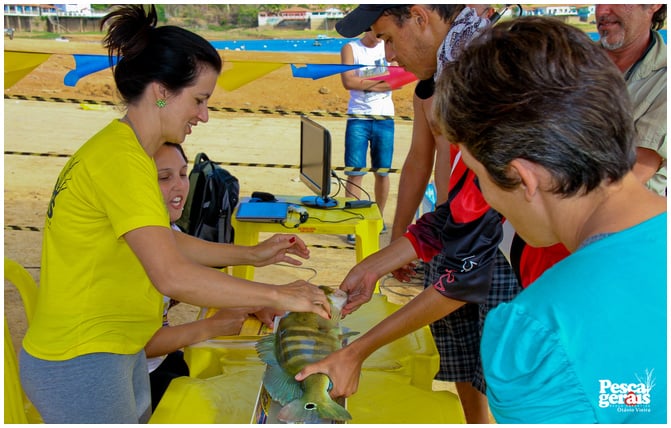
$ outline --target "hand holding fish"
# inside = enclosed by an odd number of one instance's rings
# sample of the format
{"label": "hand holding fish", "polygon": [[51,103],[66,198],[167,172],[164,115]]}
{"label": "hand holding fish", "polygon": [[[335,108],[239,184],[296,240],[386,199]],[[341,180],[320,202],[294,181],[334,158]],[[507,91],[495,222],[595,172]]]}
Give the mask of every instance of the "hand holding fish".
{"label": "hand holding fish", "polygon": [[351,269],[341,284],[339,288],[347,293],[348,297],[347,303],[342,310],[342,314],[343,318],[347,315],[354,312],[362,305],[370,301],[373,292],[375,288],[375,284],[379,277],[374,273],[369,270],[361,268],[364,265],[358,265]]}
{"label": "hand holding fish", "polygon": [[274,319],[276,316],[280,316],[284,314],[284,311],[266,307],[255,311],[254,310],[253,314],[256,318],[270,328],[273,328]]}
{"label": "hand holding fish", "polygon": [[289,255],[294,255],[307,260],[311,254],[304,241],[295,235],[289,234],[276,234],[251,248],[252,254],[254,260],[253,265],[259,267],[282,262],[288,263],[294,265],[300,265],[303,263]]}
{"label": "hand holding fish", "polygon": [[330,319],[331,311],[331,307],[327,298],[323,290],[314,285],[302,280],[298,280],[282,286],[279,286],[277,290],[279,294],[275,307],[294,312],[309,312],[314,313],[326,319]]}
{"label": "hand holding fish", "polygon": [[327,375],[330,379],[332,383],[332,388],[329,395],[334,398],[344,397],[348,397],[354,394],[358,389],[361,369],[364,359],[359,357],[355,351],[356,345],[353,341],[354,348],[351,344],[331,354],[322,360],[304,367],[295,377],[295,380],[299,382],[316,373],[322,373]]}
{"label": "hand holding fish", "polygon": [[212,333],[211,337],[218,336],[238,335],[243,324],[249,313],[251,313],[261,309],[259,306],[254,308],[226,308],[220,309],[213,315],[204,320],[211,325]]}

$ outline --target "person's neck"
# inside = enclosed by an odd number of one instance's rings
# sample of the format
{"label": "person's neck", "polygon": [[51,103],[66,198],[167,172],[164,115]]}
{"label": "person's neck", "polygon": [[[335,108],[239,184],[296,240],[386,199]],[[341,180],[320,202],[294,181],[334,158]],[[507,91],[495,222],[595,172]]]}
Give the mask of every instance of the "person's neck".
{"label": "person's neck", "polygon": [[573,253],[586,239],[599,234],[615,233],[630,228],[666,211],[666,199],[654,193],[641,184],[630,171],[618,183],[604,184],[586,196],[578,197],[585,200],[581,204],[583,209],[582,222],[575,230],[572,236],[567,237],[566,247]]}
{"label": "person's neck", "polygon": [[449,21],[445,21],[441,19],[438,15],[433,16],[432,29],[434,40],[437,40],[436,53],[440,47],[447,37],[449,32],[452,27],[454,20],[457,18],[458,14],[452,17]]}
{"label": "person's neck", "polygon": [[652,35],[650,31],[643,36],[635,38],[632,43],[615,50],[606,50],[607,54],[623,74],[640,59],[646,51],[651,41]]}
{"label": "person's neck", "polygon": [[142,118],[138,110],[133,108],[129,108],[125,116],[120,120],[128,125],[133,131],[137,139],[149,157],[153,157],[155,153],[163,142],[153,141],[157,139],[152,137],[150,132],[145,128],[147,120]]}
{"label": "person's neck", "polygon": [[378,45],[378,41],[377,39],[373,40],[367,37],[365,37],[361,39],[361,42],[365,47],[372,48]]}

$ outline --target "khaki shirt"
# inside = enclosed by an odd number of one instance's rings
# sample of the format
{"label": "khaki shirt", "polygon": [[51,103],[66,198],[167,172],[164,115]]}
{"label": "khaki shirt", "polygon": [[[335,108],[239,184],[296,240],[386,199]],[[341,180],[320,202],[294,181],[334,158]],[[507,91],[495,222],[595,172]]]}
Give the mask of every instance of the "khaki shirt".
{"label": "khaki shirt", "polygon": [[636,146],[645,148],[655,151],[663,159],[658,172],[648,181],[647,186],[654,191],[662,195],[666,195],[667,166],[666,143],[667,114],[666,101],[667,94],[666,73],[666,46],[659,32],[653,31],[652,36],[655,43],[646,55],[626,81],[631,98],[633,109],[633,114],[637,137]]}

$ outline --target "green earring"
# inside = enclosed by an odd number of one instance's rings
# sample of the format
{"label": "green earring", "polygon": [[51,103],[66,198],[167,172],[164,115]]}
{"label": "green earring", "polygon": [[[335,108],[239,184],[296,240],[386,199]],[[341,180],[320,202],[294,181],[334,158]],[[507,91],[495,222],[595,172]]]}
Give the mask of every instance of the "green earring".
{"label": "green earring", "polygon": [[167,104],[165,99],[159,99],[155,101],[158,108],[162,108],[166,107]]}

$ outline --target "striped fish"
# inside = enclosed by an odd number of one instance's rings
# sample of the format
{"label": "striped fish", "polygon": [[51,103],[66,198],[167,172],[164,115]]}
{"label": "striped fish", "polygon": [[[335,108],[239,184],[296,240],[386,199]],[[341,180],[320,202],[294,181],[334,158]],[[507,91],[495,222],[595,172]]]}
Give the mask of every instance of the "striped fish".
{"label": "striped fish", "polygon": [[331,304],[331,320],[327,320],[313,313],[290,312],[280,319],[276,332],[259,340],[256,346],[258,357],[268,365],[263,380],[264,385],[270,396],[283,406],[278,415],[280,421],[291,423],[299,422],[308,423],[318,423],[323,419],[341,421],[350,420],[351,416],[346,409],[331,399],[328,392],[330,388],[330,380],[327,375],[318,373],[311,375],[299,383],[293,377],[307,365],[319,361],[342,346],[344,338],[357,333],[349,333],[343,334],[339,324],[340,320],[340,312],[347,299],[346,292],[322,286]]}

